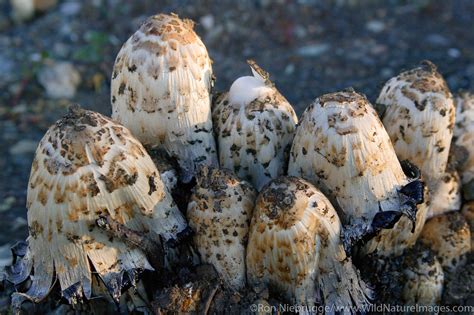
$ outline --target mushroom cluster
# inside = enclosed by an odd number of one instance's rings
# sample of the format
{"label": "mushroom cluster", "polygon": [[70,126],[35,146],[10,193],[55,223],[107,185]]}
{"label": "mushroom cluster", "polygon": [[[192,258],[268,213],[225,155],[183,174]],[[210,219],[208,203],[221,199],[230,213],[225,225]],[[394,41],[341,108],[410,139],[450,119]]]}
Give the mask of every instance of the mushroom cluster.
{"label": "mushroom cluster", "polygon": [[[435,304],[440,302],[446,273],[454,272],[464,264],[471,249],[474,196],[470,195],[474,175],[474,99],[472,94],[459,94],[455,104],[447,85],[432,63],[427,62],[388,81],[377,99],[380,117],[364,94],[348,89],[319,96],[304,112],[299,121],[293,108],[269,79],[269,75],[253,61],[248,62],[254,75],[237,78],[226,93],[214,93],[211,62],[205,46],[193,29],[193,22],[174,15],[161,14],[150,17],[124,44],[115,61],[111,83],[112,120],[98,113],[75,106],[48,130],[39,145],[32,165],[27,199],[29,234],[26,246],[17,245],[15,263],[7,269],[7,278],[20,289],[12,297],[17,307],[25,300],[40,302],[53,290],[56,278],[62,295],[71,304],[83,303],[106,293],[112,301],[119,302],[127,288],[144,285],[141,276],[145,269],[154,273],[156,305],[171,305],[183,312],[207,312],[213,303],[222,306],[225,293],[232,297],[226,301],[264,304],[273,298],[303,307],[328,306],[332,312],[356,313],[371,304],[376,298],[366,282],[382,277],[365,277],[360,266],[375,264],[372,275],[394,267],[405,281],[401,287],[400,299],[406,304]],[[214,288],[195,288],[194,283],[208,283],[198,275],[204,264],[212,266],[222,282]],[[455,145],[469,159],[448,161],[453,133]],[[172,292],[179,292],[187,301],[175,301]],[[182,277],[194,272],[193,281],[182,281]],[[402,256],[403,264],[390,265]],[[141,305],[150,306],[145,296]]]}

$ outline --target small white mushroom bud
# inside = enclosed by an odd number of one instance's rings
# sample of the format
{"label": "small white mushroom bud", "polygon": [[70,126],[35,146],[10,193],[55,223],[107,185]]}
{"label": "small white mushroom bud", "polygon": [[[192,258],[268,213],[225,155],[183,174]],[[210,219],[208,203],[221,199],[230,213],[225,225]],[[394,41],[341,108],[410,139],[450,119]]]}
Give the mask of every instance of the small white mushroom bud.
{"label": "small white mushroom bud", "polygon": [[383,123],[391,139],[397,155],[401,160],[409,160],[421,169],[421,173],[429,188],[431,199],[436,198],[438,186],[445,173],[449,154],[455,119],[455,109],[452,95],[446,83],[437,70],[435,65],[428,61],[424,61],[420,67],[402,73],[391,79],[384,85],[376,102],[379,106],[384,108]]}
{"label": "small white mushroom bud", "polygon": [[456,171],[447,171],[444,175],[439,182],[436,192],[432,197],[428,211],[427,219],[447,212],[460,210],[461,206],[461,188],[460,177]]}
{"label": "small white mushroom bud", "polygon": [[454,271],[458,266],[462,266],[466,260],[466,254],[471,251],[471,241],[470,228],[466,220],[459,211],[446,213],[432,218],[426,222],[419,238],[420,242],[431,248],[436,254],[443,268],[449,271]]}
{"label": "small white mushroom bud", "polygon": [[284,174],[287,167],[288,155],[297,121],[297,117],[292,107],[280,93],[269,79],[269,75],[252,61],[248,61],[254,75],[241,77],[234,81],[228,93],[224,93],[216,100],[216,104],[213,110],[213,123],[217,140],[220,166],[233,170],[239,177],[252,183],[258,191],[272,179]]}
{"label": "small white mushroom bud", "polygon": [[214,266],[227,286],[235,290],[241,290],[246,284],[245,259],[245,253],[251,216],[255,205],[256,193],[250,184],[244,181],[240,181],[230,170],[202,167],[196,176],[197,183],[188,206],[187,216],[190,227],[195,231],[194,243],[198,250],[203,261]]}
{"label": "small white mushroom bud", "polygon": [[[247,280],[258,291],[268,288],[282,294],[288,301],[300,305],[313,306],[322,298],[325,306],[352,307],[350,306],[362,307],[368,305],[368,290],[360,279],[358,273],[346,253],[340,237],[342,227],[337,213],[327,198],[309,182],[296,177],[280,177],[266,185],[258,196],[251,224],[247,253]],[[322,297],[318,296],[321,291]]]}
{"label": "small white mushroom bud", "polygon": [[[322,95],[311,105],[305,111],[296,132],[291,151],[289,165],[289,174],[307,179],[318,187],[339,207],[342,222],[346,225],[345,234],[350,243],[366,239],[380,233],[365,246],[361,253],[396,254],[414,243],[425,221],[426,211],[424,204],[418,205],[423,202],[423,185],[416,177],[416,168],[407,163],[405,171],[398,160],[387,133],[377,115],[365,96],[350,90]],[[392,228],[397,223],[393,229],[380,230],[384,228]]]}
{"label": "small white mushroom bud", "polygon": [[185,221],[164,185],[153,162],[139,141],[134,138],[128,130],[106,117],[94,112],[81,109],[77,106],[72,106],[67,115],[53,125],[47,132],[38,146],[32,166],[28,187],[27,201],[29,234],[28,241],[28,250],[24,258],[23,266],[15,279],[17,283],[25,280],[33,267],[34,272],[30,289],[22,297],[38,302],[45,297],[53,285],[54,276],[58,279],[64,297],[72,303],[78,299],[91,297],[91,273],[98,274],[115,300],[120,298],[123,280],[128,275],[133,284],[136,271],[147,269],[152,269],[143,251],[137,247],[133,247],[119,239],[111,237],[96,225],[101,216],[108,216],[115,223],[147,234],[158,242],[174,241],[187,226]]}
{"label": "small white mushroom bud", "polygon": [[432,306],[439,305],[441,301],[443,290],[444,276],[444,272],[442,267],[436,256],[429,250],[421,246],[417,246],[405,253],[401,278],[403,286],[401,297],[404,305],[413,305]]}
{"label": "small white mushroom bud", "polygon": [[111,89],[112,117],[130,130],[145,146],[162,146],[173,157],[177,159],[183,172],[183,180],[189,182],[198,164],[217,165],[217,157],[212,127],[210,94],[212,77],[211,61],[204,45],[193,29],[194,22],[187,19],[182,20],[176,15],[159,14],[149,18],[122,47],[116,59],[112,76]]}
{"label": "small white mushroom bud", "polygon": [[461,161],[459,170],[463,185],[474,187],[474,93],[465,92],[460,94],[455,98],[456,108],[456,123],[454,129],[455,144],[459,147],[465,148],[464,149],[465,154],[460,157],[463,161]]}

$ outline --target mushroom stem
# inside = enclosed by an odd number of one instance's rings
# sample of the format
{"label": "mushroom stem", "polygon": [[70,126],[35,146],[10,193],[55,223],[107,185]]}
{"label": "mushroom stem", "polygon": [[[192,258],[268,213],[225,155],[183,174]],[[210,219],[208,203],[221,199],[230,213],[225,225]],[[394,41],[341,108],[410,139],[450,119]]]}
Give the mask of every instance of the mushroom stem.
{"label": "mushroom stem", "polygon": [[155,239],[151,239],[151,238],[138,231],[133,230],[120,223],[113,219],[108,215],[102,215],[96,221],[96,225],[105,231],[111,236],[120,240],[133,247],[141,249],[146,255],[150,262],[150,263],[155,270],[159,270],[164,268],[164,259],[163,261],[164,254],[162,245],[159,236]]}

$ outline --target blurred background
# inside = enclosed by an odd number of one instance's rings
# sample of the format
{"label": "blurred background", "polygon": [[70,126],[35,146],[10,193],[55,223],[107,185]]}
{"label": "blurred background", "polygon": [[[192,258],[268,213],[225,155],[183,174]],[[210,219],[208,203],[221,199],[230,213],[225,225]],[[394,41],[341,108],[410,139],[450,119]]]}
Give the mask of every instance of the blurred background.
{"label": "blurred background", "polygon": [[251,74],[245,59],[252,58],[271,74],[271,78],[294,107],[299,115],[316,96],[351,86],[374,102],[381,87],[386,80],[403,70],[411,68],[425,58],[433,61],[445,77],[453,93],[461,89],[474,90],[474,1],[385,0],[355,0],[314,1],[308,0],[198,1],[56,0],[0,0],[0,264],[10,259],[10,247],[14,242],[27,236],[25,200],[31,161],[38,142],[48,127],[64,114],[68,105],[73,102],[106,115],[110,114],[109,85],[114,59],[122,44],[139,26],[149,16],[159,12],[173,12],[196,21],[196,30],[208,48],[217,80],[216,90],[226,90],[236,77]]}

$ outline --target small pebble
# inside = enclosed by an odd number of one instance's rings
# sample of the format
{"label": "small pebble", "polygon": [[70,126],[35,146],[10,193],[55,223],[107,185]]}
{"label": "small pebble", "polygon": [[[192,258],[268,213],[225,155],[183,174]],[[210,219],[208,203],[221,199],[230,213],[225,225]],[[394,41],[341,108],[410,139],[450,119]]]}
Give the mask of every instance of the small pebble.
{"label": "small pebble", "polygon": [[385,78],[389,78],[393,76],[394,75],[394,71],[390,68],[382,68],[381,72],[381,76]]}
{"label": "small pebble", "polygon": [[38,145],[38,142],[32,140],[25,139],[21,140],[15,144],[10,148],[9,153],[12,155],[19,155],[30,154],[35,152]]}
{"label": "small pebble", "polygon": [[385,30],[386,26],[385,25],[382,21],[376,20],[371,20],[373,21],[369,21],[366,25],[366,29],[374,33],[379,33]]}
{"label": "small pebble", "polygon": [[3,212],[8,211],[14,204],[16,200],[16,198],[12,196],[8,196],[10,197],[6,197],[0,205],[0,213]]}
{"label": "small pebble", "polygon": [[10,4],[12,9],[11,15],[13,20],[18,23],[20,23],[30,19],[33,17],[35,11],[34,4],[33,0],[10,0]]}
{"label": "small pebble", "polygon": [[214,26],[214,19],[213,15],[209,14],[208,15],[202,16],[200,19],[200,23],[207,32],[209,32]]}
{"label": "small pebble", "polygon": [[449,44],[449,40],[445,37],[439,34],[431,34],[426,37],[426,41],[431,44],[437,46],[445,46]]}
{"label": "small pebble", "polygon": [[64,98],[72,98],[75,96],[77,88],[81,81],[81,78],[79,73],[71,63],[65,62],[57,62],[43,68],[38,75],[38,80],[45,89],[48,96],[53,99]]}
{"label": "small pebble", "polygon": [[294,29],[294,32],[295,36],[302,39],[303,37],[304,39],[307,34],[306,28],[301,25],[296,25]]}
{"label": "small pebble", "polygon": [[330,45],[325,43],[320,43],[322,44],[316,44],[304,46],[302,47],[297,50],[297,54],[303,57],[316,57],[326,52],[330,47]]}
{"label": "small pebble", "polygon": [[62,3],[60,8],[60,12],[66,16],[72,16],[76,15],[80,12],[81,8],[81,4],[80,2],[72,1],[68,1],[64,3]]}
{"label": "small pebble", "polygon": [[290,75],[294,73],[295,68],[294,64],[291,63],[286,66],[284,71],[285,75]]}
{"label": "small pebble", "polygon": [[459,49],[455,48],[449,48],[447,52],[450,57],[455,58],[459,58],[461,55],[461,53]]}

